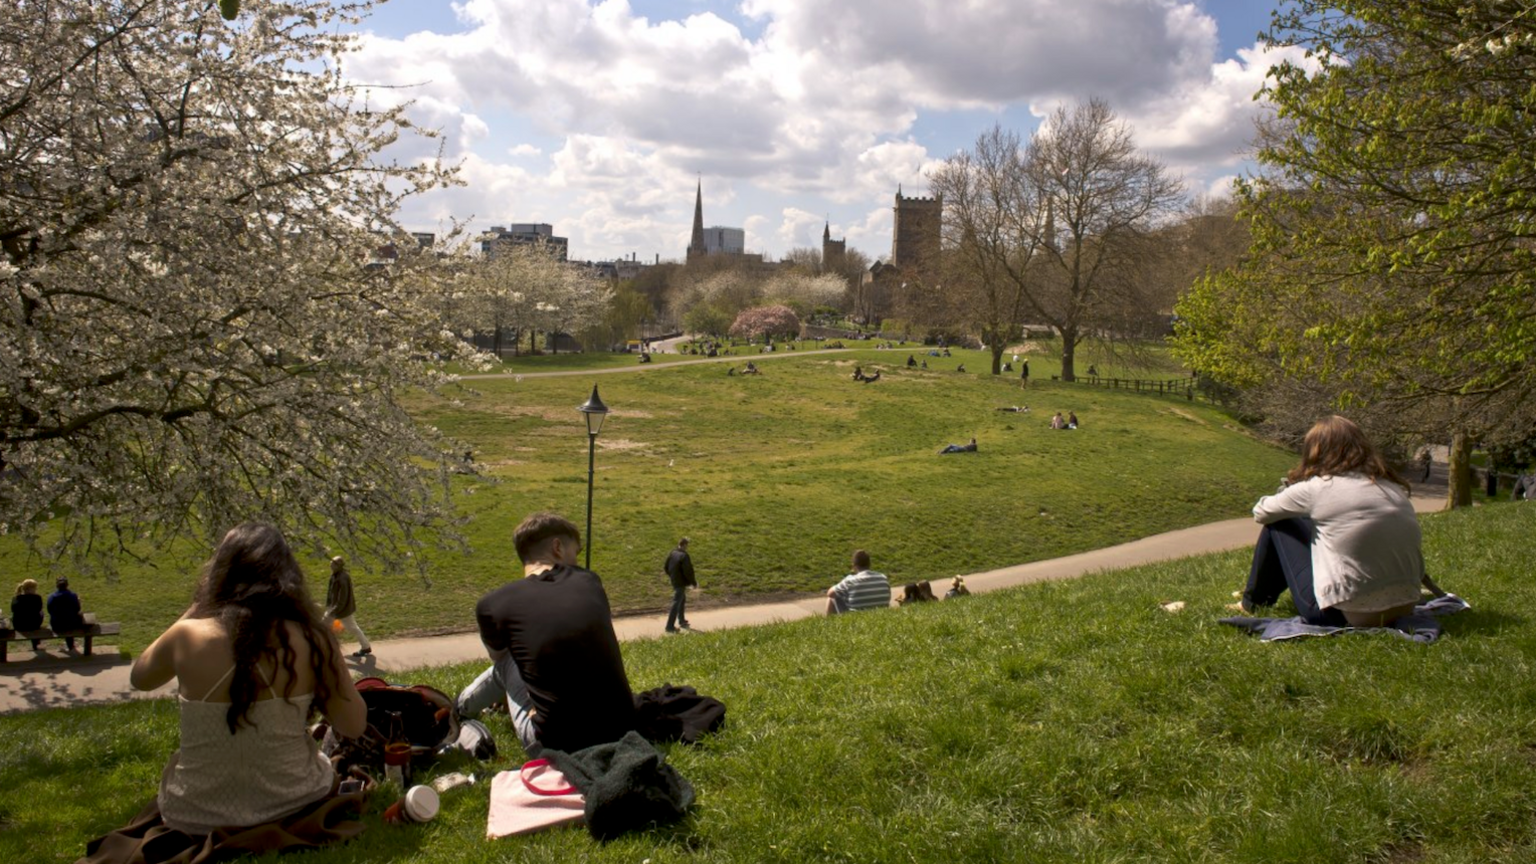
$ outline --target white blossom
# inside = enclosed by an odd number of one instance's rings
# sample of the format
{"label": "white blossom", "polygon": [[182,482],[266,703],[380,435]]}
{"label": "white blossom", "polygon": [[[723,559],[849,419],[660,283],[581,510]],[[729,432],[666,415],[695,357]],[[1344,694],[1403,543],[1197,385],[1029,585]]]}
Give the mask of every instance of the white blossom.
{"label": "white blossom", "polygon": [[[337,26],[373,5],[315,0],[246,0],[242,21],[223,22],[214,4],[167,0],[23,0],[0,13],[0,338],[0,522],[35,542],[46,536],[50,554],[111,558],[125,544],[192,537],[210,540],[239,520],[270,520],[313,548],[328,545],[396,562],[447,514],[449,461],[460,448],[416,424],[395,401],[397,394],[451,380],[427,364],[430,357],[476,360],[442,318],[440,286],[448,275],[436,256],[403,241],[389,263],[371,267],[379,249],[402,235],[392,220],[402,199],[453,180],[439,164],[389,165],[375,158],[400,133],[402,110],[366,106],[338,72],[352,42]],[[56,516],[58,524],[39,534],[39,520]]]}

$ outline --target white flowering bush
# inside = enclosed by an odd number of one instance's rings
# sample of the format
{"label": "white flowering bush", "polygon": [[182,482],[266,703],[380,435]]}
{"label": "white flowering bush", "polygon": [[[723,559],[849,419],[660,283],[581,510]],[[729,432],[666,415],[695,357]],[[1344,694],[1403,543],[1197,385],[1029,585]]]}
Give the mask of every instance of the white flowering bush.
{"label": "white flowering bush", "polygon": [[214,4],[175,0],[20,0],[0,10],[0,527],[78,565],[109,563],[115,555],[183,537],[210,539],[242,519],[269,519],[300,541],[401,562],[448,513],[447,461],[458,448],[412,421],[397,401],[404,391],[446,383],[434,362],[467,356],[442,315],[444,289],[437,257],[406,239],[392,219],[402,198],[453,181],[442,165],[384,165],[379,152],[409,130],[399,109],[370,106],[339,72],[350,39],[336,33],[338,19],[356,19],[372,3],[246,0],[236,21],[225,22]]}

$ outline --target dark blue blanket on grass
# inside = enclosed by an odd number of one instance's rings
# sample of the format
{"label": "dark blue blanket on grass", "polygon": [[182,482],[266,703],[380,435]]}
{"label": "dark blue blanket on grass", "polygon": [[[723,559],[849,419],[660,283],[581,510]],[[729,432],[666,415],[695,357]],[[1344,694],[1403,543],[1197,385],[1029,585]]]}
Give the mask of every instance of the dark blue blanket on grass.
{"label": "dark blue blanket on grass", "polygon": [[1277,641],[1310,636],[1330,636],[1346,633],[1388,633],[1418,642],[1429,643],[1435,641],[1441,633],[1439,617],[1469,609],[1471,604],[1451,593],[1416,606],[1413,613],[1402,617],[1383,627],[1357,628],[1306,624],[1301,617],[1281,618],[1232,617],[1219,619],[1220,622],[1258,634],[1262,642]]}

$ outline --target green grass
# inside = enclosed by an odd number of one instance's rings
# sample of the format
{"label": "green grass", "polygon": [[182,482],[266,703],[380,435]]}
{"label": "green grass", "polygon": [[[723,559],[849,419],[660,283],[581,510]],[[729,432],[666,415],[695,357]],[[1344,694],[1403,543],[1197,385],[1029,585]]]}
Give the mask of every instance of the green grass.
{"label": "green grass", "polygon": [[[483,840],[487,786],[449,793],[442,818],[425,827],[382,826],[375,809],[361,840],[337,849],[283,858],[296,864],[356,862],[758,862],[762,861],[1315,862],[1518,862],[1536,859],[1532,790],[1536,788],[1536,631],[1525,611],[1536,606],[1524,550],[1536,525],[1536,506],[1511,503],[1425,517],[1426,555],[1431,571],[1475,608],[1445,620],[1446,637],[1429,647],[1386,636],[1353,636],[1269,645],[1215,622],[1246,570],[1246,552],[1200,557],[912,608],[626,644],[625,659],[636,687],[688,682],[728,703],[728,727],[700,748],[666,746],[671,761],[698,789],[698,803],[687,822],[599,845],[577,829],[491,842]],[[45,711],[0,719],[6,792],[0,807],[0,861],[70,861],[90,837],[123,824],[153,792],[160,767],[176,744],[176,715],[170,702]],[[403,676],[453,692],[478,670],[470,665]],[[505,748],[513,739],[505,717],[487,720]],[[1189,603],[1179,614],[1159,608],[1168,599]],[[493,768],[510,768],[520,760],[505,753]]]}
{"label": "green grass", "polygon": [[[663,610],[671,597],[660,564],[680,535],[689,536],[706,604],[822,590],[846,572],[853,549],[868,548],[877,567],[901,582],[938,578],[1066,555],[1216,519],[1242,516],[1295,458],[1254,439],[1221,412],[1200,403],[1051,382],[1055,359],[1036,354],[1027,392],[1013,376],[991,377],[981,351],[931,359],[927,372],[902,367],[909,350],[871,350],[766,359],[761,376],[727,377],[725,364],[703,363],[617,375],[477,380],[460,402],[419,398],[412,408],[423,420],[471,443],[484,476],[455,486],[473,552],[426,554],[427,579],[354,566],[361,626],[373,637],[471,628],[473,603],[516,571],[510,531],[526,513],[549,507],[584,525],[588,440],[577,407],[596,382],[612,412],[597,443],[592,559],[619,611]],[[184,546],[144,567],[125,560],[118,580],[82,576],[74,581],[88,608],[126,625],[120,644],[133,651],[145,645],[185,608],[204,549]],[[14,542],[0,542],[0,562],[12,575],[39,572]],[[1047,421],[1054,410],[1075,410],[1084,425],[1075,432],[1051,431]],[[940,457],[937,449],[977,436],[981,453]],[[323,558],[305,560],[314,591],[323,592]],[[868,386],[848,379],[856,362],[884,379]],[[1029,404],[1030,414],[1002,413],[997,407]]]}

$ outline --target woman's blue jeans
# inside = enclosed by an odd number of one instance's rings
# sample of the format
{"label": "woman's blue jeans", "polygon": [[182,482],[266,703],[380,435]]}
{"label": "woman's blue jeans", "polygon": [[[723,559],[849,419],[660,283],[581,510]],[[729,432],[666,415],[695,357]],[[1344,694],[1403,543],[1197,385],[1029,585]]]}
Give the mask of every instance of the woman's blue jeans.
{"label": "woman's blue jeans", "polygon": [[1331,626],[1348,626],[1342,612],[1332,608],[1319,608],[1313,584],[1312,545],[1316,535],[1315,524],[1309,519],[1298,517],[1278,521],[1263,527],[1256,546],[1248,582],[1242,596],[1244,607],[1250,610],[1274,605],[1282,593],[1289,590],[1298,613],[1308,624]]}

